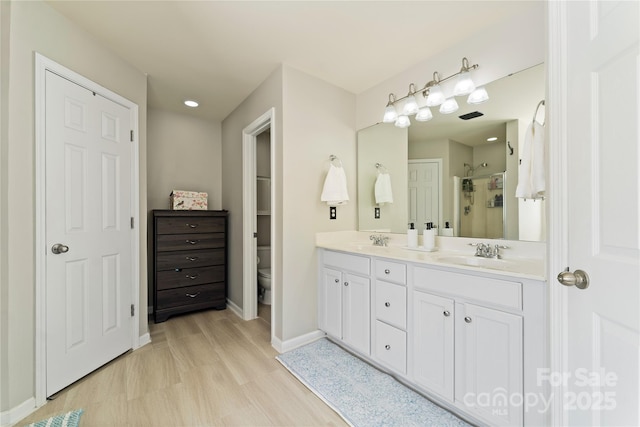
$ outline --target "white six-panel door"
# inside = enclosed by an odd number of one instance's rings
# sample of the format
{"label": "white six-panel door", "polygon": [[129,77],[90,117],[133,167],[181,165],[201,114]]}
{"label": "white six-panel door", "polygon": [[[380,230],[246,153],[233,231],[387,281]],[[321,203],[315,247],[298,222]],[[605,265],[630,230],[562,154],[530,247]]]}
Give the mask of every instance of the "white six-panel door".
{"label": "white six-panel door", "polygon": [[[46,395],[50,396],[131,348],[131,305],[132,233],[130,219],[132,215],[131,198],[131,115],[129,109],[84,88],[47,70],[46,75],[46,247]],[[57,255],[51,250],[56,244],[60,245]]]}
{"label": "white six-panel door", "polygon": [[413,222],[417,230],[423,230],[425,222],[432,222],[435,226],[442,227],[440,215],[440,201],[441,197],[440,192],[441,185],[440,180],[440,162],[436,161],[410,161],[408,165],[408,207],[409,215],[408,222]]}
{"label": "white six-panel door", "polygon": [[[561,259],[551,258],[551,265],[557,267],[550,278],[559,326],[555,330],[554,370],[541,376],[541,381],[554,387],[556,407],[555,420],[558,425],[640,425],[640,318],[639,314],[640,292],[639,156],[640,90],[640,3],[636,1],[573,1],[550,4],[551,43],[559,52],[557,61],[552,63],[551,74],[560,76],[551,93],[559,103],[566,102],[565,108],[556,110],[552,124],[558,129],[549,140],[551,151],[559,157],[557,172],[552,168],[552,183],[561,195],[555,198],[552,220],[558,219],[562,228],[552,234],[550,250]],[[566,279],[564,288],[554,276],[569,267],[568,277],[577,270],[585,271],[589,279],[588,288],[580,289]],[[566,194],[554,178],[566,181]],[[566,111],[566,118],[559,112]]]}

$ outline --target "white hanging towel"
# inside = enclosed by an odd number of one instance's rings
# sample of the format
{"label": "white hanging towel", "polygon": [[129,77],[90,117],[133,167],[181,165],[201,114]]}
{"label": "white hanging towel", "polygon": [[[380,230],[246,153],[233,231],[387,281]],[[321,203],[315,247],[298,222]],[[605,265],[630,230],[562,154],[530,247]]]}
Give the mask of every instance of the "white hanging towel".
{"label": "white hanging towel", "polygon": [[346,177],[344,170],[341,166],[338,167],[331,164],[325,180],[321,197],[321,201],[326,202],[328,206],[345,205],[349,200]]}
{"label": "white hanging towel", "polygon": [[375,185],[375,200],[378,205],[382,205],[385,203],[393,203],[393,199],[391,183],[390,176],[388,173],[379,173],[376,180]]}
{"label": "white hanging towel", "polygon": [[546,189],[545,176],[544,130],[544,126],[534,120],[529,126],[525,134],[518,171],[518,184],[516,190],[516,197],[527,199],[538,199],[543,197]]}

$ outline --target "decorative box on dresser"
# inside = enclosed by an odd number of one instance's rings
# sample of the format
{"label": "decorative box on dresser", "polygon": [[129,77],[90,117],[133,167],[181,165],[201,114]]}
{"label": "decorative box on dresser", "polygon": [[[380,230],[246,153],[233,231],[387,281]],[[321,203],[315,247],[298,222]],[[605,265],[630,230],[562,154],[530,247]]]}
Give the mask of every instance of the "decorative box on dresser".
{"label": "decorative box on dresser", "polygon": [[154,319],[156,323],[166,321],[170,316],[207,308],[226,309],[227,247],[227,211],[191,210],[154,210],[152,223],[153,231],[153,289]]}

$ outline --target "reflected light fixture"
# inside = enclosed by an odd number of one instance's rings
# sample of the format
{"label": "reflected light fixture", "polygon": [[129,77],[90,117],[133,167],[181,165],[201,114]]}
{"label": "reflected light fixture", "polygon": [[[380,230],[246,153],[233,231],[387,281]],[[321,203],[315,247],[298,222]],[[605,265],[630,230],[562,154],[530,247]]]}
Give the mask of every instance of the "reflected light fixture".
{"label": "reflected light fixture", "polygon": [[480,87],[476,89],[468,96],[467,102],[469,104],[480,104],[486,102],[489,98],[488,94],[485,88],[484,87]]}
{"label": "reflected light fixture", "polygon": [[191,100],[186,100],[185,99],[184,104],[188,107],[194,108],[199,106],[199,104],[197,101]]}
{"label": "reflected light fixture", "polygon": [[458,110],[459,106],[457,102],[454,97],[452,97],[448,99],[440,106],[439,112],[443,114],[449,114],[454,112]]}
{"label": "reflected light fixture", "polygon": [[395,122],[395,126],[401,128],[405,128],[409,127],[411,123],[410,122],[409,117],[406,115],[400,115]]}
{"label": "reflected light fixture", "polygon": [[424,107],[420,109],[419,110],[415,117],[415,120],[425,122],[430,120],[434,117],[429,107]]}
{"label": "reflected light fixture", "polygon": [[[407,96],[396,98],[393,93],[389,94],[389,100],[386,106],[383,119],[384,123],[393,123],[397,126],[405,128],[411,125],[409,116],[414,115],[416,121],[427,121],[432,119],[433,115],[429,107],[440,106],[439,111],[443,114],[451,114],[459,109],[455,96],[468,96],[467,104],[479,104],[485,102],[489,99],[488,93],[484,87],[476,88],[475,84],[471,78],[471,71],[479,67],[477,64],[471,65],[466,57],[463,57],[460,71],[442,79],[438,73],[434,71],[432,80],[425,84],[422,89],[416,90],[415,84],[411,82]],[[458,77],[451,97],[447,99],[443,91],[441,84],[455,77]],[[426,99],[425,106],[421,106],[416,98],[416,93],[421,93],[422,97]],[[404,100],[401,110],[397,109],[396,104]]]}
{"label": "reflected light fixture", "polygon": [[493,142],[498,140],[498,138],[496,137],[491,137],[487,138],[488,143],[489,142]]}

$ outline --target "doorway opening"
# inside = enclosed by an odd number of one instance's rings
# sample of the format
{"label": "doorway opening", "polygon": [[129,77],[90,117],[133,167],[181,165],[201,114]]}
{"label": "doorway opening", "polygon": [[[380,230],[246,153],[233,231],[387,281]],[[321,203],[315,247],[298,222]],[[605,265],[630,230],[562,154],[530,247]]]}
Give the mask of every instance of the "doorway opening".
{"label": "doorway opening", "polygon": [[[273,121],[274,109],[272,108],[257,119],[243,130],[243,310],[243,320],[251,320],[263,315],[267,317],[271,327],[271,336],[274,337],[274,319],[277,308],[277,297],[279,290],[277,265],[273,262],[276,251],[277,239],[275,239],[275,185],[273,185],[274,157],[275,150]],[[267,279],[270,283],[270,295],[265,295],[265,291],[259,290],[258,281],[259,273],[264,284]],[[259,291],[262,296],[262,304],[266,299],[271,305],[261,304],[259,314]],[[263,256],[259,263],[258,250]]]}

